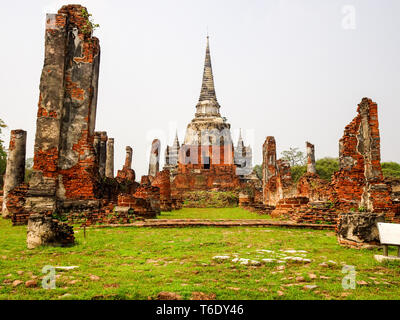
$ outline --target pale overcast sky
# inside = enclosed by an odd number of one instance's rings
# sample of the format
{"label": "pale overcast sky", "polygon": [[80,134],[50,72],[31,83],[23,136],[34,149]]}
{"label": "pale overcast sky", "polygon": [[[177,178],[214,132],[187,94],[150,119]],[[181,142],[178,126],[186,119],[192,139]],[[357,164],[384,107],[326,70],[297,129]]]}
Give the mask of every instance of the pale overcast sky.
{"label": "pale overcast sky", "polygon": [[[205,51],[207,27],[210,37],[210,47],[217,97],[221,106],[221,112],[231,125],[233,137],[236,142],[241,127],[246,144],[251,143],[254,155],[253,164],[262,162],[262,144],[268,134],[276,137],[278,153],[291,147],[298,147],[304,152],[306,139],[315,144],[317,158],[328,156],[338,157],[338,141],[345,127],[355,117],[357,105],[365,95],[378,103],[382,161],[400,161],[399,133],[400,113],[399,103],[400,83],[400,0],[254,0],[250,1],[218,0],[190,1],[186,0],[132,1],[81,0],[76,2],[87,7],[100,28],[94,32],[102,45],[96,130],[108,132],[109,137],[115,137],[115,170],[120,169],[124,161],[126,144],[133,147],[133,166],[139,179],[147,170],[151,140],[161,138],[163,165],[165,144],[172,144],[176,128],[181,142],[187,125],[193,119],[200,91]],[[23,129],[28,131],[27,157],[32,157],[33,153],[40,74],[43,65],[45,14],[56,12],[66,1],[1,1],[1,60],[0,87],[1,99],[0,116],[11,129]],[[8,147],[9,129],[4,136]]]}

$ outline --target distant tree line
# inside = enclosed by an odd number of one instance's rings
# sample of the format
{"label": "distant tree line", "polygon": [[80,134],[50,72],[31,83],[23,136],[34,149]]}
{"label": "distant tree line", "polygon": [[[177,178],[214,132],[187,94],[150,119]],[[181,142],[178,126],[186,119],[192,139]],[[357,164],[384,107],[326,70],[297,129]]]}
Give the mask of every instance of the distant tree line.
{"label": "distant tree line", "polygon": [[[306,161],[306,155],[297,148],[291,148],[281,153],[282,159],[289,161],[291,166],[291,170],[292,178],[295,183],[305,174],[307,170]],[[339,162],[338,158],[329,157],[325,157],[316,161],[316,170],[321,179],[325,180],[330,181],[334,172],[339,170]],[[391,178],[400,178],[400,164],[395,162],[381,162],[383,176]],[[254,173],[256,174],[259,179],[262,179],[262,165],[255,165],[253,168]]]}

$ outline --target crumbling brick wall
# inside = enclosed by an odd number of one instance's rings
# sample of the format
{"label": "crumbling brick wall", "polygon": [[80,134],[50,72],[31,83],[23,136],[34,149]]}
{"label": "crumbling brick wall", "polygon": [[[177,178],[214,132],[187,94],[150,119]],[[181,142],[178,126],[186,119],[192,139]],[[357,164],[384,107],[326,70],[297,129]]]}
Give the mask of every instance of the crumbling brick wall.
{"label": "crumbling brick wall", "polygon": [[290,163],[287,161],[282,159],[278,159],[276,162],[278,173],[278,179],[277,181],[278,185],[278,189],[281,194],[280,195],[281,198],[291,197],[294,193],[292,176],[291,175],[291,170]]}
{"label": "crumbling brick wall", "polygon": [[356,209],[362,207],[369,211],[380,212],[390,211],[393,204],[390,198],[389,188],[383,181],[380,159],[380,140],[377,104],[367,98],[363,98],[357,109],[357,115],[350,124],[345,127],[344,134],[339,143],[339,171],[334,174],[333,179],[333,186],[334,192],[332,199],[338,202],[339,206],[344,209]]}
{"label": "crumbling brick wall", "polygon": [[332,193],[332,189],[330,185],[330,182],[322,179],[317,174],[309,173],[305,173],[299,180],[297,184],[297,195],[299,196],[308,197],[312,201],[326,201],[330,199]]}
{"label": "crumbling brick wall", "polygon": [[263,145],[263,162],[262,166],[263,178],[262,177],[263,185],[263,198],[264,204],[274,206],[281,199],[292,196],[294,192],[293,187],[293,181],[292,181],[290,164],[286,161],[281,159],[277,160],[276,151],[276,145],[275,138],[269,135]]}
{"label": "crumbling brick wall", "polygon": [[169,170],[165,169],[164,170],[157,172],[155,179],[151,182],[152,186],[158,187],[160,191],[160,207],[161,211],[171,211],[172,209],[171,189],[170,178],[170,174]]}
{"label": "crumbling brick wall", "polygon": [[310,200],[306,197],[291,197],[289,198],[284,198],[278,201],[275,208],[271,213],[272,218],[273,217],[280,217],[289,218],[297,211],[303,206],[307,205],[308,201]]}
{"label": "crumbling brick wall", "polygon": [[160,206],[160,188],[155,186],[152,186],[151,183],[150,176],[142,176],[140,185],[137,187],[135,192],[132,197],[136,198],[143,199],[149,202],[153,211],[158,215],[161,211]]}

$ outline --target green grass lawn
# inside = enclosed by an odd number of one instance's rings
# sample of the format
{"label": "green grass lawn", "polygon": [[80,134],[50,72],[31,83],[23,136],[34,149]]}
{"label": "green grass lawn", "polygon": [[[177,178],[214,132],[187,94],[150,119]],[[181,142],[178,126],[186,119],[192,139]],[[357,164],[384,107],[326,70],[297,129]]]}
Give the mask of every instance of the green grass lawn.
{"label": "green grass lawn", "polygon": [[157,217],[160,219],[210,219],[214,220],[219,219],[271,219],[271,215],[263,215],[248,211],[238,207],[232,208],[183,208],[179,210],[168,212],[163,212]]}
{"label": "green grass lawn", "polygon": [[[217,299],[399,299],[400,266],[396,264],[379,265],[372,257],[378,250],[359,250],[340,247],[333,232],[324,230],[302,230],[282,228],[259,228],[243,227],[221,228],[204,227],[192,228],[141,228],[127,227],[87,229],[87,238],[84,239],[82,229],[76,229],[76,245],[68,248],[46,247],[26,250],[26,226],[12,227],[10,221],[0,219],[0,299],[154,299],[160,291],[174,292],[189,300],[194,291],[215,295]],[[265,264],[258,266],[243,265],[230,261],[235,257],[259,260],[283,253],[279,250],[306,250],[301,256],[311,259],[311,263],[299,264],[294,262]],[[80,266],[76,269],[67,271],[57,271],[56,289],[41,289],[42,268],[47,265],[58,266]],[[342,264],[353,265],[356,271],[356,289],[342,289]],[[16,280],[27,281],[33,277],[39,279],[39,287],[27,289],[23,283],[14,287],[11,283]],[[219,262],[212,258],[217,255],[230,255],[229,260]],[[212,210],[217,218],[225,213],[225,209]],[[314,290],[305,290],[304,285],[318,285]],[[195,215],[194,210],[185,209],[187,216]],[[319,265],[332,259],[337,264]],[[273,254],[256,250],[272,250]]]}

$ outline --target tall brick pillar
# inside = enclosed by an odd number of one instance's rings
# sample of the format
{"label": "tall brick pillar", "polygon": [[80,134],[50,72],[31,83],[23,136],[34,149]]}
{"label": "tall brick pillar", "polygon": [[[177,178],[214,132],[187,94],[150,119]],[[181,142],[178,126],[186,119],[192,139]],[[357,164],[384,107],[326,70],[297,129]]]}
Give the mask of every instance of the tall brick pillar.
{"label": "tall brick pillar", "polygon": [[135,182],[135,171],[131,169],[132,163],[132,149],[130,146],[126,146],[126,154],[125,163],[123,166],[122,170],[118,170],[116,180],[120,183],[131,183]]}
{"label": "tall brick pillar", "polygon": [[306,142],[307,158],[307,173],[316,174],[315,157],[315,149],[314,145],[309,142]]}
{"label": "tall brick pillar", "polygon": [[114,138],[109,138],[107,142],[106,159],[106,163],[105,174],[107,178],[114,178]]}
{"label": "tall brick pillar", "polygon": [[103,178],[105,177],[106,169],[107,149],[107,139],[108,141],[107,133],[103,131],[103,132],[100,133],[99,152],[99,169],[100,177]]}
{"label": "tall brick pillar", "polygon": [[126,156],[125,161],[124,168],[131,169],[132,161],[132,152],[133,152],[131,147],[129,146],[127,146],[126,149]]}
{"label": "tall brick pillar", "polygon": [[10,141],[5,174],[3,201],[2,216],[4,218],[10,218],[10,213],[7,208],[7,200],[8,193],[20,184],[24,182],[25,174],[25,167],[26,145],[26,139],[27,135],[26,131],[20,130],[12,130],[10,136]]}
{"label": "tall brick pillar", "polygon": [[99,163],[100,161],[100,146],[101,132],[95,132],[94,135],[94,140],[93,144],[96,157],[96,162]]}
{"label": "tall brick pillar", "polygon": [[278,173],[276,161],[276,145],[275,138],[269,135],[263,145],[263,163],[262,167],[263,175],[263,195],[264,203],[268,205],[272,205],[276,203],[277,181],[277,177]]}
{"label": "tall brick pillar", "polygon": [[151,152],[150,154],[149,167],[148,175],[155,177],[159,171],[159,167],[160,147],[160,142],[158,139],[154,139],[152,143]]}
{"label": "tall brick pillar", "polygon": [[40,85],[40,94],[38,106],[36,134],[35,141],[33,171],[28,193],[30,197],[27,201],[28,208],[34,212],[52,211],[65,201],[82,200],[89,200],[97,198],[98,168],[94,147],[94,139],[100,55],[100,48],[98,39],[92,36],[92,29],[87,17],[87,9],[79,5],[68,5],[62,7],[57,14],[47,14],[46,19],[45,48],[45,56]]}

